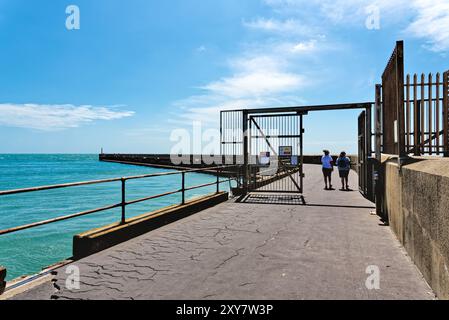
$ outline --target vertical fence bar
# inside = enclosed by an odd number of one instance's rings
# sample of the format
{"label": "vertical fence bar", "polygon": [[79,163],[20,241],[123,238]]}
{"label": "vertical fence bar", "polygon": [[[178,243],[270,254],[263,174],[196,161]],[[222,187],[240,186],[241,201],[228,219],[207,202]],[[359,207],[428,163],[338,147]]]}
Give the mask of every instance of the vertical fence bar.
{"label": "vertical fence bar", "polygon": [[421,137],[420,141],[421,147],[421,155],[425,154],[425,103],[425,76],[423,72],[421,75],[421,103],[420,113],[421,121],[421,130],[420,128]]}
{"label": "vertical fence bar", "polygon": [[304,181],[303,183],[304,175],[304,159],[303,150],[304,150],[303,146],[305,129],[303,127],[303,116],[301,113],[300,118],[300,164],[300,183],[301,193],[304,193]]}
{"label": "vertical fence bar", "polygon": [[248,150],[249,152],[248,146],[249,148],[248,141],[248,113],[245,109],[245,111],[243,111],[242,121],[243,139],[243,158],[244,162],[243,177],[243,193],[246,195],[248,192],[249,164],[249,157]]}
{"label": "vertical fence bar", "polygon": [[445,157],[449,157],[449,88],[448,90],[449,82],[449,71],[448,71],[444,73],[443,78],[443,130],[444,134],[443,138],[444,148],[444,155]]}
{"label": "vertical fence bar", "polygon": [[429,155],[433,155],[433,138],[432,140],[433,132],[433,98],[432,100],[433,94],[432,88],[433,84],[433,77],[432,73],[429,73],[428,92],[428,127],[429,133],[428,137],[429,141]]}
{"label": "vertical fence bar", "polygon": [[223,128],[222,130],[223,122],[223,111],[220,111],[220,155],[223,159]]}
{"label": "vertical fence bar", "polygon": [[435,115],[435,123],[436,127],[435,129],[437,137],[436,140],[436,154],[439,155],[441,154],[440,149],[440,73],[436,73],[436,94]]}
{"label": "vertical fence bar", "polygon": [[217,167],[216,172],[216,193],[218,194],[220,191],[220,167]]}
{"label": "vertical fence bar", "polygon": [[121,223],[124,224],[126,223],[126,180],[127,179],[123,178],[121,180],[121,193],[122,197],[121,202]]}
{"label": "vertical fence bar", "polygon": [[375,90],[375,138],[376,158],[380,163],[381,159],[381,155],[382,151],[381,149],[382,139],[382,125],[381,121],[382,115],[382,110],[381,92],[382,86],[379,84],[377,84]]}
{"label": "vertical fence bar", "polygon": [[407,154],[408,154],[410,150],[411,142],[410,138],[411,130],[411,119],[410,112],[411,114],[410,107],[410,76],[411,75],[407,74],[406,81],[406,149],[405,147]]}
{"label": "vertical fence bar", "polygon": [[182,196],[182,205],[186,204],[185,203],[185,174],[186,174],[183,170],[182,175],[182,184],[181,188]]}
{"label": "vertical fence bar", "polygon": [[413,87],[413,98],[414,104],[413,102],[414,112],[414,154],[415,156],[419,156],[420,152],[419,145],[420,147],[420,106],[418,103],[417,87],[418,85],[418,77],[416,73],[415,72],[413,79],[414,82]]}

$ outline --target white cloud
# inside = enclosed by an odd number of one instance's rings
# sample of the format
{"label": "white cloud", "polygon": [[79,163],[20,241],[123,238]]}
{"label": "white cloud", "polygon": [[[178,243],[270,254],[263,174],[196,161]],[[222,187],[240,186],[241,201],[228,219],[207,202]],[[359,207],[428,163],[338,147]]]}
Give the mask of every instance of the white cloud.
{"label": "white cloud", "polygon": [[294,45],[292,49],[292,52],[296,53],[301,52],[310,52],[315,50],[316,48],[316,43],[317,43],[316,39],[313,39],[308,41],[302,42],[300,42]]}
{"label": "white cloud", "polygon": [[68,104],[64,105],[50,105],[28,104],[0,104],[0,125],[13,127],[28,128],[46,131],[52,131],[78,127],[84,124],[98,120],[114,120],[132,116],[135,113],[131,111],[117,111],[113,109],[116,107],[96,107],[88,105],[76,106]]}
{"label": "white cloud", "polygon": [[313,28],[302,23],[298,20],[294,19],[280,20],[270,18],[270,19],[263,18],[259,18],[248,21],[244,21],[243,25],[248,28],[267,32],[271,32],[280,33],[286,35],[309,35],[316,32],[317,28]]}
{"label": "white cloud", "polygon": [[245,43],[241,54],[228,61],[229,75],[223,77],[199,87],[201,93],[175,102],[174,106],[180,110],[170,122],[180,124],[186,124],[196,121],[212,124],[217,124],[219,111],[223,110],[249,108],[278,107],[304,104],[306,101],[300,97],[301,91],[313,81],[306,81],[306,68],[299,60],[319,51],[332,49],[325,42],[326,36],[316,33],[313,37],[302,35],[313,28],[304,27],[296,20],[281,20],[257,18],[249,22],[243,22],[244,26],[251,29],[255,32],[271,32],[275,35],[261,42]]}
{"label": "white cloud", "polygon": [[[427,43],[424,47],[432,51],[439,52],[444,52],[449,51],[449,1],[445,0],[329,0],[263,0],[263,2],[271,7],[276,11],[286,14],[304,17],[309,17],[313,16],[315,19],[314,23],[320,22],[323,27],[326,23],[342,26],[350,26],[359,25],[361,28],[365,26],[364,22],[368,17],[366,10],[367,7],[371,6],[379,7],[380,13],[381,25],[390,24],[399,24],[403,30],[402,35],[406,38],[409,36],[422,39]],[[318,14],[310,15],[310,12],[318,12]]]}
{"label": "white cloud", "polygon": [[220,111],[227,110],[233,110],[251,108],[280,107],[299,105],[305,104],[305,100],[297,96],[290,95],[255,97],[250,97],[242,99],[231,99],[224,96],[203,95],[201,96],[195,96],[182,100],[176,102],[175,105],[179,107],[183,111],[176,116],[181,115],[181,119],[173,119],[169,122],[173,123],[190,126],[194,121],[198,121],[207,126],[217,127],[219,124],[219,117]]}
{"label": "white cloud", "polygon": [[286,62],[283,57],[268,55],[253,55],[245,54],[245,56],[233,59],[229,63],[232,75],[209,83],[199,88],[204,92],[198,95],[192,96],[174,103],[180,110],[181,121],[201,121],[207,123],[216,123],[218,119],[219,110],[261,107],[278,106],[283,106],[302,102],[303,100],[292,94],[304,87],[305,83],[303,76],[288,70],[290,65]]}
{"label": "white cloud", "polygon": [[414,0],[411,5],[417,10],[418,14],[414,21],[412,22],[404,32],[405,34],[410,33],[416,37],[426,39],[427,43],[426,47],[431,50],[437,52],[449,51],[449,2],[446,0],[435,0],[431,1],[425,0]]}
{"label": "white cloud", "polygon": [[382,11],[382,16],[390,18],[402,18],[399,13],[407,12],[409,0],[264,0],[263,2],[280,12],[300,14],[304,16],[311,16],[310,12],[324,23],[323,17],[333,23],[351,24],[355,22],[359,23],[361,20],[365,20],[367,16],[365,10],[368,6],[378,6]]}
{"label": "white cloud", "polygon": [[278,93],[282,93],[299,88],[303,82],[301,75],[274,70],[265,70],[261,69],[250,73],[240,73],[228,78],[224,78],[218,81],[211,83],[201,88],[208,91],[211,93],[232,98],[242,98],[250,96],[256,97],[267,96]]}

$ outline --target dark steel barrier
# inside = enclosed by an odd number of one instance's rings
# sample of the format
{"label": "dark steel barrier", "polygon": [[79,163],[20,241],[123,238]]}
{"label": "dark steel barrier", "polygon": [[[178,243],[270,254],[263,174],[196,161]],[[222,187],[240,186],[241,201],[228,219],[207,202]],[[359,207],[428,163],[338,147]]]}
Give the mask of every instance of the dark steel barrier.
{"label": "dark steel barrier", "polygon": [[[381,153],[397,155],[401,157],[406,157],[410,155],[419,156],[426,155],[449,156],[449,102],[448,91],[449,71],[443,73],[443,78],[440,73],[425,75],[423,72],[419,78],[417,74],[404,76],[404,46],[403,41],[398,41],[382,77],[382,85],[376,86],[376,105],[381,107],[382,123],[377,123],[376,136],[378,140],[376,144],[378,161]],[[380,138],[383,145],[379,145]]]}

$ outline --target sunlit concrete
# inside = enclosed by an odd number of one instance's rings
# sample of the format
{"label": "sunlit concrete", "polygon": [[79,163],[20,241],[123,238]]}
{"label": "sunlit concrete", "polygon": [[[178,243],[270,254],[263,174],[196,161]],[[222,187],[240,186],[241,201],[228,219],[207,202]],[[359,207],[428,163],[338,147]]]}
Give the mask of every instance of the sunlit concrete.
{"label": "sunlit concrete", "polygon": [[[305,194],[306,205],[301,205],[292,195],[284,198],[273,195],[247,199],[244,203],[229,201],[74,263],[80,270],[80,289],[66,288],[66,267],[59,269],[55,278],[55,285],[48,283],[16,297],[18,299],[257,299],[433,299],[434,295],[389,228],[383,225],[377,216],[371,213],[375,207],[356,191],[324,191],[320,166],[305,165]],[[368,272],[379,269],[380,288],[373,288],[374,281],[367,287]],[[349,181],[354,189],[357,185],[357,177],[352,171]],[[338,174],[334,173],[334,186],[339,189]]]}

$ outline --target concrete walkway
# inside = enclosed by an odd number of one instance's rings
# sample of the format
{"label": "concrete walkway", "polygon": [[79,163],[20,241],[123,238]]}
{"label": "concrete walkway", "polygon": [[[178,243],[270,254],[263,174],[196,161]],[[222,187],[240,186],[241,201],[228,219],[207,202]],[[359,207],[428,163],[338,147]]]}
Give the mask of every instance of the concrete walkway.
{"label": "concrete walkway", "polygon": [[[80,268],[81,285],[79,290],[70,290],[65,287],[66,277],[65,268],[59,269],[55,279],[55,286],[44,284],[15,298],[20,299],[83,299],[434,299],[433,294],[388,227],[382,225],[377,216],[371,214],[373,204],[364,199],[358,192],[324,191],[319,166],[307,165],[306,169],[305,190],[306,206],[298,205],[299,201],[290,196],[283,198],[272,195],[253,196],[244,203],[227,202],[215,207],[74,263]],[[366,270],[368,266],[377,266],[380,270],[380,290],[368,290],[365,284],[368,277]],[[357,176],[351,172],[351,184],[356,190]],[[339,186],[336,172],[334,186]]]}

